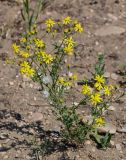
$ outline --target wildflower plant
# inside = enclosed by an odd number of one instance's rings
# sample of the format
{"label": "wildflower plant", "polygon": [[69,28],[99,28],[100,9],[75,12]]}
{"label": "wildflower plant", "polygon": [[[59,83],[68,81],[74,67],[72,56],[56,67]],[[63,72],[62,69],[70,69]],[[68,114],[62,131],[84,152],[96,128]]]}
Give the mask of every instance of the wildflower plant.
{"label": "wildflower plant", "polygon": [[[20,73],[30,77],[33,81],[38,82],[41,86],[43,95],[45,96],[55,112],[57,119],[63,123],[63,129],[61,134],[65,140],[72,142],[78,142],[82,143],[89,134],[95,132],[96,134],[97,127],[105,124],[105,119],[103,114],[109,106],[113,96],[114,88],[110,83],[109,85],[103,75],[104,73],[104,69],[103,54],[98,58],[98,62],[95,67],[95,72],[91,80],[83,80],[82,91],[83,99],[76,104],[72,102],[68,107],[67,100],[67,95],[71,92],[71,88],[73,88],[77,80],[77,74],[69,74],[71,68],[65,65],[64,59],[74,55],[74,50],[77,44],[78,44],[73,37],[74,34],[80,33],[84,31],[82,25],[77,21],[68,16],[60,21],[55,21],[51,19],[46,20],[44,26],[44,30],[47,36],[53,39],[52,50],[50,51],[44,39],[40,38],[37,29],[36,25],[33,25],[30,32],[28,31],[24,36],[20,38],[19,42],[12,45],[13,51],[14,49],[15,61],[19,67]],[[91,106],[91,113],[93,121],[90,123],[82,121],[82,115],[77,114],[77,109],[82,105],[86,105]],[[64,76],[63,71],[65,69],[67,73]],[[61,39],[55,41],[57,36]]]}

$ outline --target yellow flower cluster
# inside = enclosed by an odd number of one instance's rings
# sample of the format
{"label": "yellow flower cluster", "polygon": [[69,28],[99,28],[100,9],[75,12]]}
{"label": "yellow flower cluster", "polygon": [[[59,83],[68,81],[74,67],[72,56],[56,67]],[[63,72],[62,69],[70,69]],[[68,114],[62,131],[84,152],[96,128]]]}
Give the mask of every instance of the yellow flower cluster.
{"label": "yellow flower cluster", "polygon": [[65,87],[69,87],[73,85],[72,84],[69,80],[68,82],[64,77],[59,77],[58,81],[58,85],[59,84]]}
{"label": "yellow flower cluster", "polygon": [[107,95],[105,96],[109,96],[111,95],[111,91],[113,88],[113,86],[111,85],[105,85],[105,78],[101,75],[96,75],[94,78],[95,83],[94,84],[94,88],[92,88],[86,84],[82,86],[82,94],[87,95],[88,95],[90,100],[92,104],[96,106],[98,104],[102,102],[103,102],[103,100],[102,96]]}
{"label": "yellow flower cluster", "polygon": [[43,62],[47,64],[50,64],[52,61],[53,63],[54,57],[50,54],[45,53],[47,52],[41,51],[36,53],[38,61],[41,63],[43,63]]}
{"label": "yellow flower cluster", "polygon": [[35,74],[35,70],[31,68],[28,62],[26,61],[24,61],[20,64],[21,68],[20,70],[21,74],[24,74],[29,77],[33,76]]}
{"label": "yellow flower cluster", "polygon": [[71,35],[70,37],[65,38],[64,43],[65,47],[64,48],[64,52],[69,55],[72,55],[73,54],[74,46],[76,43],[73,39]]}
{"label": "yellow flower cluster", "polygon": [[26,38],[22,37],[20,40],[20,43],[26,43],[27,39],[26,41]]}
{"label": "yellow flower cluster", "polygon": [[[61,22],[59,21],[58,20],[57,25],[63,28],[64,28],[64,33],[68,33],[70,31],[79,32],[80,33],[84,31],[84,30],[80,23],[79,24],[77,20],[72,20],[70,16],[68,16],[64,18]],[[52,19],[48,19],[48,21],[47,19],[45,23],[46,25],[46,30],[49,34],[49,32],[53,32],[52,28],[53,28],[56,23],[56,21],[55,23]]]}

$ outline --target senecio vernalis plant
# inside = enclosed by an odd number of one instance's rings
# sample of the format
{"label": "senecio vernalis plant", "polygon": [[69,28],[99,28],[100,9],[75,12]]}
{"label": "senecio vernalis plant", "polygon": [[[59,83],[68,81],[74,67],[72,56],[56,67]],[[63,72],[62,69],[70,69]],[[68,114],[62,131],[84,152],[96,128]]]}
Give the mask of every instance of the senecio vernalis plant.
{"label": "senecio vernalis plant", "polygon": [[[44,35],[51,36],[53,40],[52,49],[51,51],[48,51],[48,44],[44,40],[39,37],[38,31],[36,25],[33,26],[30,31],[29,31],[20,38],[18,42],[13,44],[12,47],[14,51],[15,59],[16,64],[18,64],[20,71],[20,73],[29,77],[34,81],[38,82],[41,86],[42,91],[44,96],[48,99],[48,101],[53,108],[55,114],[57,118],[57,120],[61,121],[63,125],[63,129],[61,130],[61,134],[64,139],[70,142],[78,142],[82,143],[90,134],[96,135],[98,126],[105,125],[104,113],[108,108],[112,99],[114,88],[110,83],[109,85],[103,75],[103,70],[104,66],[102,62],[102,58],[99,58],[98,64],[96,65],[95,72],[90,80],[87,79],[82,81],[82,90],[83,98],[80,102],[76,103],[72,103],[68,107],[67,98],[68,93],[71,93],[71,88],[73,88],[77,81],[77,75],[72,73],[70,75],[70,66],[64,65],[67,64],[63,61],[69,56],[73,56],[75,47],[78,43],[74,40],[73,35],[83,32],[84,30],[81,24],[77,21],[68,16],[61,21],[54,21],[51,19],[46,20],[44,27]],[[82,105],[89,105],[91,109],[92,120],[91,122],[87,121],[84,122],[82,116],[78,114],[77,109]],[[67,73],[63,74],[64,67]]]}

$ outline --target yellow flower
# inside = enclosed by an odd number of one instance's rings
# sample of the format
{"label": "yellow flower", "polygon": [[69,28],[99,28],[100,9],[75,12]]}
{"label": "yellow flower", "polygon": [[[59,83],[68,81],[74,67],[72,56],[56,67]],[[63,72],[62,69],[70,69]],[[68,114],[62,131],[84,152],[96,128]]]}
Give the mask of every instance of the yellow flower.
{"label": "yellow flower", "polygon": [[89,95],[91,93],[91,89],[90,86],[89,86],[86,84],[82,86],[82,94],[87,95]]}
{"label": "yellow flower", "polygon": [[73,74],[70,78],[75,81],[77,80],[77,74]]}
{"label": "yellow flower", "polygon": [[63,19],[63,24],[67,25],[68,24],[71,22],[71,17],[67,16],[69,17],[67,17]]}
{"label": "yellow flower", "polygon": [[68,37],[64,40],[66,45],[70,45],[69,46],[73,47],[76,42],[73,40],[72,36]]}
{"label": "yellow flower", "polygon": [[112,95],[111,94],[110,90],[108,86],[105,86],[104,89],[104,94],[108,96]]}
{"label": "yellow flower", "polygon": [[26,47],[26,50],[30,50],[30,46],[28,44]]}
{"label": "yellow flower", "polygon": [[64,33],[68,33],[69,31],[69,29],[64,29]]}
{"label": "yellow flower", "polygon": [[20,51],[20,55],[24,58],[28,58],[30,56],[28,52],[24,51]]}
{"label": "yellow flower", "polygon": [[48,19],[47,21],[46,19],[46,24],[47,28],[49,28],[53,27],[55,23],[52,19]]}
{"label": "yellow flower", "polygon": [[68,45],[64,47],[64,52],[68,54],[68,55],[72,55],[73,53],[73,47],[70,45]]}
{"label": "yellow flower", "polygon": [[96,75],[94,79],[95,80],[100,83],[104,84],[105,82],[105,80],[103,76],[102,75],[100,76],[101,75]]}
{"label": "yellow flower", "polygon": [[94,86],[97,90],[101,90],[103,88],[101,84],[102,83],[96,82],[94,85]]}
{"label": "yellow flower", "polygon": [[26,41],[26,37],[25,39],[24,37],[20,39],[20,43],[25,43]]}
{"label": "yellow flower", "polygon": [[75,27],[74,28],[76,32],[81,32],[79,33],[83,32],[83,29],[80,23],[75,24]]}
{"label": "yellow flower", "polygon": [[58,82],[58,83],[63,85],[65,81],[64,77],[59,77]]}
{"label": "yellow flower", "polygon": [[110,90],[114,89],[114,86],[110,84],[109,86],[108,84],[108,86]]}
{"label": "yellow flower", "polygon": [[25,61],[20,64],[21,68],[20,70],[21,74],[24,74],[29,77],[33,76],[35,74],[35,70],[31,68],[28,62],[26,61]]}
{"label": "yellow flower", "polygon": [[54,59],[51,54],[43,54],[43,60],[46,64],[50,64],[53,60]]}
{"label": "yellow flower", "polygon": [[22,67],[30,67],[28,62],[27,61],[23,61],[20,65]]}
{"label": "yellow flower", "polygon": [[67,87],[72,86],[72,83],[68,81],[64,83],[64,87]]}
{"label": "yellow flower", "polygon": [[20,47],[18,45],[17,46],[15,42],[12,46],[13,49],[15,53],[18,53],[20,51]]}
{"label": "yellow flower", "polygon": [[58,82],[59,84],[65,87],[73,86],[72,85],[72,83],[68,81],[66,81],[64,77],[59,77]]}
{"label": "yellow flower", "polygon": [[41,48],[45,47],[45,44],[42,40],[38,39],[37,40],[35,37],[34,42],[36,46],[36,47]]}
{"label": "yellow flower", "polygon": [[95,119],[95,122],[97,126],[103,126],[105,123],[104,119],[101,117],[99,117]]}
{"label": "yellow flower", "polygon": [[93,105],[97,105],[98,103],[102,102],[102,98],[101,98],[99,93],[93,93],[95,94],[91,95],[91,102]]}

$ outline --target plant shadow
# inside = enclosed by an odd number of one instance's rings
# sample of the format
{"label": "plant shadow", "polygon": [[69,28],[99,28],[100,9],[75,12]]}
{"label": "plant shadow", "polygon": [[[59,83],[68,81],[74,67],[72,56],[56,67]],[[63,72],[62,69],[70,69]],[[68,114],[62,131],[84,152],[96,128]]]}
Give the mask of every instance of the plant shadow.
{"label": "plant shadow", "polygon": [[[4,141],[5,140],[9,139],[11,142],[12,143],[8,146],[0,147],[0,153],[3,152],[5,152],[13,148],[14,149],[16,149],[27,148],[31,150],[31,154],[30,152],[29,155],[32,159],[38,159],[37,156],[39,157],[39,155],[46,156],[51,154],[55,152],[61,152],[62,154],[60,160],[69,160],[69,158],[66,153],[66,152],[69,148],[76,149],[78,149],[77,148],[76,144],[71,143],[73,144],[68,143],[65,141],[63,141],[59,132],[48,130],[44,130],[43,125],[41,121],[31,122],[33,123],[26,122],[21,114],[11,110],[9,111],[5,109],[4,110],[0,110],[0,127],[1,133],[4,132],[5,134],[0,135],[0,140]],[[34,140],[34,142],[29,140],[30,139],[24,138],[23,140],[19,138],[11,137],[8,135],[10,134],[6,134],[5,131],[11,133],[15,132],[17,134],[27,137],[32,136]],[[12,120],[13,121],[7,121],[10,117]],[[38,138],[41,143],[38,144]],[[20,123],[21,123],[22,121],[22,125],[17,124]],[[31,131],[32,129],[32,133]]]}

